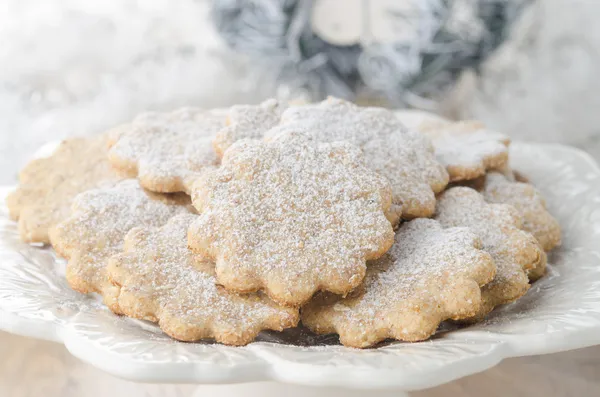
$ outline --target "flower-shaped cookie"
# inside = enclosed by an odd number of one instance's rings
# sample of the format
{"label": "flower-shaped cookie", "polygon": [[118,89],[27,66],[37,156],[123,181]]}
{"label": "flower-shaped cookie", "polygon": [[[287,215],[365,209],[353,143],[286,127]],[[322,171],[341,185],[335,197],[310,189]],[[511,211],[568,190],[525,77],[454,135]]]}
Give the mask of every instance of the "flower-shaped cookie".
{"label": "flower-shaped cookie", "polygon": [[170,113],[149,113],[138,116],[132,123],[120,126],[111,133],[112,146],[109,152],[109,162],[122,174],[133,178],[137,177],[142,186],[151,191],[167,193],[189,191],[189,187],[202,171],[209,167],[218,165],[219,160],[211,145],[214,136],[225,124],[225,113],[219,110],[209,111],[192,108],[183,108]]}
{"label": "flower-shaped cookie", "polygon": [[59,254],[68,259],[66,274],[67,280],[73,289],[82,293],[96,292],[103,295],[104,301],[111,310],[118,313],[119,309],[116,300],[116,288],[109,283],[106,272],[108,258],[122,250],[124,237],[132,227],[157,227],[163,225],[175,214],[190,211],[189,198],[185,195],[163,195],[144,191],[136,180],[124,180],[113,186],[91,190],[80,194],[74,199],[70,216],[50,230],[51,243]]}
{"label": "flower-shaped cookie", "polygon": [[488,202],[510,204],[517,210],[522,219],[523,229],[533,235],[539,242],[545,251],[550,251],[561,243],[561,234],[559,222],[546,210],[546,203],[540,192],[530,184],[508,180],[503,174],[492,172],[494,173],[488,173],[482,193]]}
{"label": "flower-shaped cookie", "polygon": [[485,174],[489,170],[503,169],[506,165],[508,160],[508,148],[510,141],[509,136],[486,129],[484,125],[475,121],[465,121],[453,123],[444,121],[424,123],[418,128],[421,132],[430,138],[433,143],[438,160],[445,165],[450,176],[450,181],[454,182],[474,179]]}
{"label": "flower-shaped cookie", "polygon": [[250,292],[263,289],[275,300],[283,304],[296,306],[304,303],[318,290],[326,290],[345,295],[361,283],[366,270],[365,261],[382,256],[393,243],[393,230],[385,214],[391,204],[390,183],[366,167],[359,149],[345,142],[330,144],[317,142],[301,134],[288,133],[280,135],[269,142],[250,140],[239,141],[227,150],[220,168],[204,174],[194,186],[192,200],[201,215],[189,228],[189,247],[216,262],[217,281],[231,291]]}
{"label": "flower-shaped cookie", "polygon": [[338,333],[343,345],[362,348],[372,346],[381,341],[390,338],[406,341],[417,341],[426,339],[434,333],[441,322],[448,319],[458,320],[474,316],[481,308],[481,287],[492,280],[495,272],[495,266],[489,254],[481,250],[481,240],[467,228],[454,228],[444,229],[437,221],[429,219],[417,219],[403,224],[396,234],[395,243],[387,255],[369,264],[364,284],[345,299],[329,294],[320,294],[302,308],[302,323],[315,332],[322,334]]}
{"label": "flower-shaped cookie", "polygon": [[444,227],[468,227],[481,238],[483,249],[490,254],[497,268],[496,274],[493,280],[482,288],[482,306],[479,312],[470,320],[474,321],[482,318],[490,312],[496,306],[514,301],[526,293],[529,288],[528,272],[537,267],[544,259],[544,252],[532,235],[520,229],[521,225],[521,219],[516,210],[508,205],[486,203],[482,195],[473,189],[466,187],[454,187],[444,192],[438,199],[435,219],[439,221]]}
{"label": "flower-shaped cookie", "polygon": [[190,224],[197,216],[192,214],[184,214],[173,217],[166,225],[159,228],[134,227],[125,237],[124,252],[114,256],[109,260],[108,271],[110,280],[119,287],[118,304],[123,313],[131,317],[157,322],[164,331],[173,338],[186,341],[214,338],[219,342],[232,345],[242,345],[251,342],[262,329],[282,330],[296,325],[298,321],[298,309],[281,306],[262,294],[237,295],[217,286],[214,274],[214,264],[191,252],[187,245],[187,230]]}
{"label": "flower-shaped cookie", "polygon": [[381,108],[362,108],[337,98],[329,98],[321,103],[287,108],[282,116],[280,125],[267,132],[265,136],[267,139],[285,131],[301,132],[321,142],[347,141],[359,147],[363,152],[367,166],[389,180],[392,188],[393,198],[392,212],[398,217],[401,212],[403,219],[431,216],[435,209],[435,194],[441,192],[448,184],[448,176],[444,168],[435,158],[431,142],[421,134],[406,128],[391,111]]}
{"label": "flower-shaped cookie", "polygon": [[111,168],[107,158],[107,140],[106,135],[96,137],[90,138],[75,138],[63,141],[51,156],[31,161],[19,174],[20,184],[16,191],[10,194],[6,201],[12,218],[18,220],[21,239],[27,242],[49,243],[48,230],[69,215],[71,204],[76,195],[87,190],[103,185],[113,184],[121,179]]}
{"label": "flower-shaped cookie", "polygon": [[231,107],[227,113],[226,126],[216,133],[213,143],[214,149],[221,158],[225,151],[235,142],[242,139],[262,139],[265,132],[274,126],[279,123],[281,114],[284,109],[283,105],[272,98],[258,105],[236,105]]}

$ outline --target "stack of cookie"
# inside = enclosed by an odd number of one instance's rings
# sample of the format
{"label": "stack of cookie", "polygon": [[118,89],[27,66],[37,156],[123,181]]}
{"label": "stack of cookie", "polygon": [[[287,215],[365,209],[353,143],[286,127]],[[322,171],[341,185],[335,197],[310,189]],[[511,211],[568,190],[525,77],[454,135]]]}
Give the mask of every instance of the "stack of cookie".
{"label": "stack of cookie", "polygon": [[526,293],[531,281],[544,275],[546,253],[560,243],[560,229],[534,186],[516,179],[508,160],[509,139],[475,122],[453,123],[438,119],[408,129],[395,113],[379,108],[362,108],[332,97],[320,103],[288,107],[271,100],[256,106],[247,105],[212,111],[185,108],[171,113],[147,113],[98,137],[67,140],[49,157],[32,161],[20,174],[20,187],[6,200],[12,217],[17,220],[23,241],[51,244],[68,261],[66,275],[72,288],[83,293],[99,293],[112,312],[157,323],[169,335],[184,342],[212,338],[224,344],[241,345],[251,342],[261,330],[281,330],[302,324],[317,333],[337,333],[345,346],[370,347],[385,339],[417,341],[429,338],[444,320],[472,323],[481,320],[497,306],[514,301]]}

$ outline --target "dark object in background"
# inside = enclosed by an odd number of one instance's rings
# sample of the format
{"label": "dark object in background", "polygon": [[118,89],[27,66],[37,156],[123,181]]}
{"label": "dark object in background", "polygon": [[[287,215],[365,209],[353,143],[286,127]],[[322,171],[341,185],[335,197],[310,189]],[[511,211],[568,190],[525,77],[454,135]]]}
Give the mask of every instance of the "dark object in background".
{"label": "dark object in background", "polygon": [[[212,16],[218,31],[230,47],[236,51],[248,55],[276,74],[277,81],[290,87],[291,92],[307,92],[313,101],[331,95],[352,99],[361,92],[371,97],[383,97],[393,105],[421,107],[430,100],[437,97],[455,82],[461,71],[467,68],[477,69],[481,62],[502,43],[507,36],[513,23],[521,12],[532,0],[404,0],[404,6],[397,8],[390,6],[384,9],[384,18],[391,18],[391,22],[402,29],[416,29],[412,39],[404,36],[396,40],[344,46],[331,44],[319,37],[312,29],[310,21],[312,10],[318,0],[213,0]],[[362,3],[366,13],[371,3],[367,1]],[[405,7],[412,2],[411,12]]]}

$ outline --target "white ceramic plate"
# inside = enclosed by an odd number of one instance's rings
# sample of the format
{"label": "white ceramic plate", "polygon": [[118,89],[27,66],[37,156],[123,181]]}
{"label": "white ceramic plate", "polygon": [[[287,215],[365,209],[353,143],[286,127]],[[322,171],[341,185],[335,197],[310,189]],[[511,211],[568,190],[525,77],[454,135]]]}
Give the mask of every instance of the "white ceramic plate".
{"label": "white ceramic plate", "polygon": [[[550,273],[535,285],[524,298],[493,313],[487,321],[469,328],[439,333],[430,341],[418,343],[391,343],[376,349],[358,350],[341,347],[333,337],[315,337],[301,331],[262,334],[258,342],[239,348],[207,343],[190,344],[176,342],[165,336],[154,325],[113,315],[98,303],[95,297],[81,295],[70,290],[64,279],[64,262],[57,260],[51,249],[31,246],[19,242],[15,223],[8,220],[6,208],[0,206],[0,328],[15,333],[63,343],[75,356],[117,376],[140,381],[202,383],[232,383],[250,381],[274,380],[304,385],[339,386],[368,389],[394,388],[408,390],[427,388],[486,369],[509,357],[547,353],[600,344],[600,170],[591,158],[578,150],[562,146],[515,143],[512,147],[512,164],[526,175],[545,193],[551,211],[560,219],[564,236],[564,245],[550,256]],[[0,189],[2,202],[9,188]]]}

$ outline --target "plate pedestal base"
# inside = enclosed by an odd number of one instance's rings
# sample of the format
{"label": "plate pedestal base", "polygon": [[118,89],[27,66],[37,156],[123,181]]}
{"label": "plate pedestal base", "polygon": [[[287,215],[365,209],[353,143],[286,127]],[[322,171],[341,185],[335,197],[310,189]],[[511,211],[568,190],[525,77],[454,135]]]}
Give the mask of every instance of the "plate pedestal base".
{"label": "plate pedestal base", "polygon": [[250,397],[343,397],[409,397],[409,395],[400,391],[384,391],[354,390],[338,388],[324,387],[324,388],[294,385],[271,382],[259,382],[255,383],[250,383],[227,385],[207,385],[199,386],[192,397],[237,397],[241,396]]}

